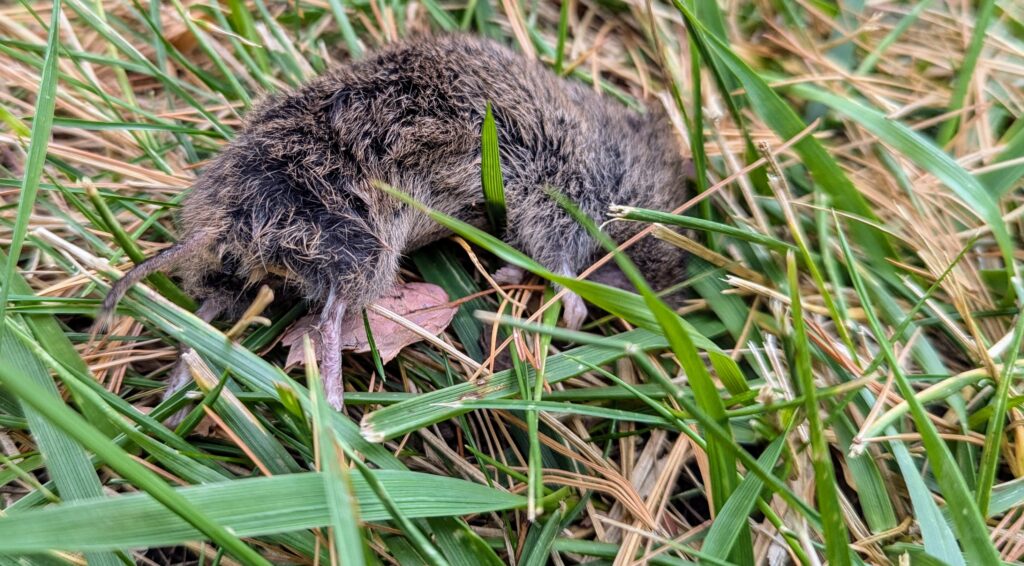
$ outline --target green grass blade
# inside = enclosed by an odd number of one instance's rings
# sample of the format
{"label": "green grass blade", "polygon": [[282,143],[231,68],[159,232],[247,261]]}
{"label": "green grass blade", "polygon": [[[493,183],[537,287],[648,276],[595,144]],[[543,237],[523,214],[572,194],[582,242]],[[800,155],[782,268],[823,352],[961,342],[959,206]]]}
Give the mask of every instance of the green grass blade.
{"label": "green grass blade", "polygon": [[[733,495],[722,508],[716,517],[702,543],[701,551],[709,556],[722,560],[727,559],[736,539],[747,525],[751,513],[756,504],[764,483],[754,474],[749,472],[740,483]],[[770,470],[774,468],[782,452],[786,435],[782,434],[764,450],[757,460],[765,469]]]}
{"label": "green grass blade", "polygon": [[[657,320],[691,387],[697,408],[726,431],[727,439],[713,438],[708,441],[706,451],[710,465],[711,483],[709,487],[715,512],[720,511],[737,487],[735,458],[731,446],[732,436],[722,397],[686,328],[682,325],[680,317],[656,296],[636,266],[624,253],[616,251],[614,258],[620,269],[640,293]],[[571,202],[559,194],[553,193],[555,200],[564,208],[608,251],[615,251],[615,243],[598,229],[596,225]],[[749,532],[741,533],[731,558],[742,563],[753,563],[753,552]],[[679,398],[677,387],[665,388],[671,394]]]}
{"label": "green grass blade", "polygon": [[[694,29],[699,45],[722,62],[741,83],[754,110],[782,139],[790,139],[801,133],[807,126],[797,115],[748,64],[741,59],[719,38],[710,32],[688,7],[679,0],[674,0],[674,4]],[[838,208],[873,221],[876,217],[866,201],[839,165],[819,141],[812,136],[807,136],[793,145],[792,149],[799,155],[804,166],[809,170],[817,185],[825,190]],[[889,271],[889,267],[879,258],[892,254],[893,249],[888,239],[882,234],[865,226],[855,225],[853,229],[864,246],[874,250],[878,256],[873,262],[876,268]]]}
{"label": "green grass blade", "polygon": [[544,566],[549,563],[549,556],[553,542],[557,535],[562,519],[561,511],[556,511],[542,525],[534,524],[527,535],[527,544],[519,562],[519,566]]}
{"label": "green grass blade", "polygon": [[[1019,163],[1014,166],[1005,167],[979,175],[978,179],[986,188],[991,196],[997,200],[1001,199],[1016,187],[1020,187],[1024,176],[1024,163]],[[1012,134],[1006,142],[1006,147],[993,162],[993,165],[1005,162],[1017,160],[1024,156],[1024,117],[1020,117],[1014,125],[1016,132]]]}
{"label": "green grass blade", "polygon": [[847,98],[841,97],[807,85],[798,85],[791,89],[804,98],[820,102],[856,121],[880,140],[937,177],[957,195],[992,231],[1002,252],[1008,274],[1013,277],[1015,269],[1013,252],[1015,247],[1002,216],[998,204],[981,183],[948,155],[920,134],[901,124],[888,118],[879,111]]}
{"label": "green grass blade", "polygon": [[[971,26],[972,36],[963,60],[956,77],[948,111],[952,113],[956,113],[962,110],[983,48],[985,44],[985,39],[995,11],[996,4],[995,0],[982,0],[977,9],[977,17]],[[941,147],[946,145],[955,135],[961,120],[960,115],[954,115],[945,122],[940,129],[935,142]]]}
{"label": "green grass blade", "polygon": [[[488,378],[486,385],[478,386],[473,383],[462,383],[420,395],[370,413],[364,417],[361,426],[363,436],[369,440],[381,442],[438,422],[469,412],[470,408],[457,406],[460,401],[475,399],[499,399],[519,394],[519,383],[512,369],[494,373]],[[613,338],[601,339],[595,336],[601,344],[582,346],[551,357],[546,364],[546,378],[549,384],[554,384],[586,372],[589,368],[572,358],[580,358],[596,365],[603,365],[624,356],[624,344],[642,351],[666,347],[667,343],[663,337],[642,329],[638,329]],[[529,368],[528,380],[531,387],[536,376],[534,369]]]}
{"label": "green grass blade", "polygon": [[[1008,349],[1001,374],[992,403],[992,415],[988,422],[976,493],[979,510],[983,516],[987,516],[991,498],[991,492],[995,479],[1002,447],[1004,427],[1007,409],[1007,402],[1014,376],[1014,372],[1024,338],[1024,314],[1019,314],[1013,332],[1012,346]],[[1023,297],[1020,280],[1015,278],[1013,282],[1016,289],[1017,297]]]}
{"label": "green grass blade", "polygon": [[[203,538],[202,534],[147,494],[138,493],[10,513],[0,519],[0,554],[18,554],[60,549],[72,551],[169,546]],[[331,525],[331,519],[323,474],[310,472],[269,477],[240,479],[174,489],[176,495],[202,511],[215,522],[243,537],[299,531]],[[407,471],[373,470],[375,477],[410,518],[456,516],[525,507],[525,498],[462,480]],[[365,521],[387,521],[391,515],[361,476],[352,475],[353,490],[359,503],[361,519]]]}
{"label": "green grass blade", "polygon": [[918,19],[923,12],[931,5],[933,0],[920,0],[878,44],[861,62],[855,71],[856,74],[863,75],[870,73],[877,62],[889,47],[899,39]]}
{"label": "green grass blade", "polygon": [[[102,486],[86,451],[59,427],[54,425],[27,403],[23,403],[26,417],[34,439],[45,461],[45,465],[51,479],[56,485],[62,498],[68,502],[103,496]],[[5,332],[0,339],[0,346],[4,353],[4,363],[14,366],[36,385],[52,404],[63,404],[62,400],[53,380],[42,363],[9,332]],[[114,555],[107,553],[88,555],[88,563],[112,566],[120,563]]]}
{"label": "green grass blade", "polygon": [[486,111],[481,136],[482,155],[481,160],[482,184],[486,209],[491,226],[495,234],[501,234],[505,231],[506,217],[506,205],[504,191],[504,183],[501,169],[497,130],[490,100],[486,105]]}
{"label": "green grass blade", "polygon": [[1000,558],[991,540],[983,518],[946,443],[942,440],[902,369],[884,330],[875,313],[869,291],[859,273],[859,264],[851,251],[844,231],[840,229],[838,233],[852,282],[863,307],[873,334],[886,358],[902,396],[909,406],[912,417],[925,447],[927,457],[940,488],[947,502],[956,512],[952,513],[952,518],[958,540],[969,564],[995,564]]}
{"label": "green grass blade", "polygon": [[797,249],[794,245],[779,239],[748,230],[713,221],[682,215],[674,215],[667,212],[621,206],[612,208],[611,217],[630,220],[665,224],[677,226],[700,232],[719,234],[740,240],[763,245],[775,251],[784,252],[791,249]]}
{"label": "green grass blade", "polygon": [[[9,295],[26,235],[30,218],[33,212],[49,144],[56,101],[57,74],[60,45],[59,25],[50,25],[42,72],[42,79],[37,95],[27,160],[19,194],[17,215],[15,221],[7,260],[5,264],[0,292],[0,335],[4,333]],[[50,22],[59,22],[61,17],[62,0],[53,1]]]}
{"label": "green grass blade", "polygon": [[805,400],[805,411],[810,437],[810,456],[814,472],[818,508],[821,514],[828,561],[832,565],[851,565],[848,533],[836,489],[837,481],[832,463],[829,445],[826,439],[811,365],[810,344],[804,318],[795,258],[792,252],[787,257],[787,263],[793,325],[794,358],[790,366],[797,378]]}
{"label": "green grass blade", "polygon": [[[98,456],[112,468],[141,489],[145,490],[167,510],[208,536],[246,564],[270,565],[260,555],[169,487],[160,477],[132,459],[128,454],[89,424],[79,415],[63,404],[55,404],[46,393],[18,368],[0,364],[0,380],[5,387],[84,447]],[[52,538],[60,539],[64,534],[57,534]],[[10,542],[10,538],[0,537]]]}
{"label": "green grass blade", "polygon": [[363,537],[359,523],[359,507],[348,468],[342,464],[343,450],[338,446],[329,424],[329,417],[331,409],[326,400],[320,378],[312,345],[307,335],[303,339],[306,368],[306,374],[311,393],[312,414],[324,484],[325,500],[331,519],[333,548],[338,560],[342,564],[364,564],[366,560],[363,553]]}

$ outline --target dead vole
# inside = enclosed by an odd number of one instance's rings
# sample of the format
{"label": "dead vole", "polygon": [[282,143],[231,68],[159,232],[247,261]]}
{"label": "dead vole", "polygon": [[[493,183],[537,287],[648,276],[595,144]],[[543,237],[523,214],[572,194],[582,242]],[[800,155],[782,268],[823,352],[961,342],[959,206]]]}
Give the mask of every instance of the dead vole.
{"label": "dead vole", "polygon": [[[200,316],[208,320],[239,305],[243,291],[265,281],[294,289],[321,309],[322,365],[329,402],[339,408],[342,396],[339,326],[346,310],[364,308],[395,283],[402,254],[449,235],[442,227],[373,186],[375,180],[397,187],[432,208],[478,226],[487,225],[481,183],[481,128],[487,103],[491,103],[497,127],[507,203],[506,240],[553,271],[574,277],[601,252],[598,244],[547,195],[548,186],[559,190],[592,218],[601,222],[612,203],[665,210],[684,199],[684,161],[664,113],[638,114],[495,43],[466,36],[448,36],[397,44],[365,59],[338,68],[293,91],[266,98],[250,111],[238,136],[207,166],[185,201],[179,218],[184,237],[175,245],[134,268],[114,284],[102,307],[109,313],[131,285],[156,271],[173,270],[182,280],[186,290],[201,300]],[[657,285],[680,267],[681,253],[648,237],[629,252]],[[587,314],[580,297],[569,294],[564,301],[564,323],[578,328]],[[639,229],[630,223],[612,223],[608,233],[619,242]]]}

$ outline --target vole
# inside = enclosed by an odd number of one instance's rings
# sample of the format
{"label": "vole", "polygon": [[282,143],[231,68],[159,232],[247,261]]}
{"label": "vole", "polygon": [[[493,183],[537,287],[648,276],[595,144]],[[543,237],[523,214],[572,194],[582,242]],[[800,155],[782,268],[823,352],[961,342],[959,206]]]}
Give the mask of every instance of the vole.
{"label": "vole", "polygon": [[[401,254],[450,235],[441,226],[373,186],[376,180],[398,188],[428,206],[479,227],[487,226],[481,179],[481,127],[490,102],[498,133],[507,208],[506,241],[553,271],[573,277],[592,263],[602,249],[549,195],[548,187],[558,190],[599,223],[613,204],[667,210],[684,200],[686,160],[662,108],[638,114],[578,83],[564,79],[498,43],[461,34],[412,40],[388,47],[366,58],[336,68],[290,92],[268,96],[250,110],[239,133],[202,172],[180,209],[180,242],[133,268],[112,286],[101,307],[108,315],[130,286],[156,271],[173,271],[201,305],[197,314],[208,321],[245,304],[246,291],[263,282],[294,290],[320,310],[321,364],[328,401],[338,409],[342,402],[340,323],[346,311],[365,307],[396,283]],[[656,285],[679,273],[683,254],[679,250],[648,237],[628,252]],[[563,301],[563,323],[577,329],[588,312],[579,297],[569,293]],[[606,231],[619,242],[640,229],[632,223],[611,223]]]}

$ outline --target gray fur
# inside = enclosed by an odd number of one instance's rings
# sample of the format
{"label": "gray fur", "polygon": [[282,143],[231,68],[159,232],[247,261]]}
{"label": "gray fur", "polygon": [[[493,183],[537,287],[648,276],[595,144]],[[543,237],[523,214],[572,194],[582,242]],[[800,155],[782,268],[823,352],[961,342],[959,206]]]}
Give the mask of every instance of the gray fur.
{"label": "gray fur", "polygon": [[[399,188],[430,207],[478,226],[486,226],[480,168],[480,132],[487,101],[491,102],[497,124],[508,211],[506,240],[554,271],[578,274],[600,254],[599,246],[544,192],[548,186],[559,190],[599,223],[612,203],[665,210],[685,199],[685,162],[663,111],[638,114],[578,83],[558,78],[545,68],[496,43],[467,36],[455,35],[410,41],[386,49],[362,61],[341,66],[294,91],[268,97],[251,110],[240,133],[204,171],[185,202],[180,219],[188,254],[179,245],[174,263],[187,291],[199,297],[228,296],[238,299],[243,289],[268,280],[291,286],[317,305],[339,300],[342,310],[363,308],[394,284],[402,254],[446,236],[446,230],[370,185],[375,179]],[[630,252],[656,285],[679,279],[682,253],[648,237]],[[632,223],[612,223],[607,231],[619,242],[639,229]],[[137,276],[129,276],[111,295],[105,305],[112,306]],[[169,260],[135,268],[146,273],[167,267]]]}

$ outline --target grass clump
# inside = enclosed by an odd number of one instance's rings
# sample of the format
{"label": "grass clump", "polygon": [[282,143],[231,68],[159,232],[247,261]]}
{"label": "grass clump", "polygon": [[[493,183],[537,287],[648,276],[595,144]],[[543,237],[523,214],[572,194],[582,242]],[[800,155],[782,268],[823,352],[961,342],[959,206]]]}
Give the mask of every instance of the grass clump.
{"label": "grass clump", "polygon": [[[4,241],[0,330],[0,560],[59,563],[287,563],[500,564],[631,563],[986,564],[1023,560],[1024,452],[1020,349],[1024,336],[1019,273],[1024,147],[1024,23],[1012,2],[805,3],[793,2],[554,2],[396,0],[385,2],[227,0],[217,3],[65,0],[0,6],[0,236]],[[318,396],[316,368],[284,371],[279,337],[306,307],[274,303],[231,332],[200,323],[170,278],[131,291],[105,339],[91,341],[88,330],[109,276],[174,241],[173,213],[198,168],[226,142],[258,94],[296,85],[338,62],[420,31],[466,31],[496,38],[629,106],[664,105],[690,150],[700,182],[673,212],[615,207],[610,221],[645,223],[644,237],[660,237],[691,252],[690,271],[678,277],[690,300],[674,312],[642,284],[638,295],[554,275],[493,236],[435,213],[458,237],[413,253],[406,275],[441,285],[462,307],[440,341],[415,345],[384,366],[376,356],[347,356],[347,413],[328,411]],[[579,332],[555,328],[557,302],[545,279],[577,293],[608,313]],[[474,268],[479,256],[500,258],[540,277],[498,293]],[[198,387],[158,401],[179,344],[188,344]],[[501,223],[500,170],[491,159],[485,171],[496,225]],[[174,431],[161,423],[197,397],[202,400]]]}

